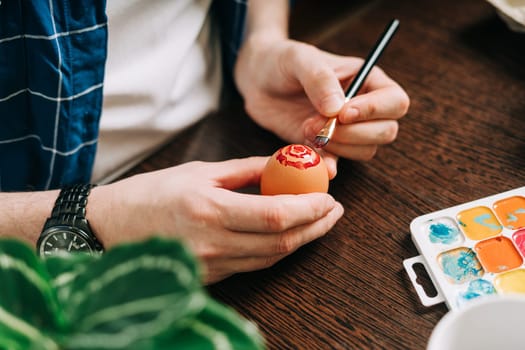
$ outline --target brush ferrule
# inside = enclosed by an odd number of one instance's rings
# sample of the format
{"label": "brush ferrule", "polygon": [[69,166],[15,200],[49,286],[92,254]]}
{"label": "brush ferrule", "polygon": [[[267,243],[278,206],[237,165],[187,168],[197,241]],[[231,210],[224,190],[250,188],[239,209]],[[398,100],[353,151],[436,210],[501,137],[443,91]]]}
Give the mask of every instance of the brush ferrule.
{"label": "brush ferrule", "polygon": [[331,138],[335,130],[337,119],[338,118],[334,117],[328,120],[324,126],[317,135],[318,136],[322,137],[326,137],[329,139]]}

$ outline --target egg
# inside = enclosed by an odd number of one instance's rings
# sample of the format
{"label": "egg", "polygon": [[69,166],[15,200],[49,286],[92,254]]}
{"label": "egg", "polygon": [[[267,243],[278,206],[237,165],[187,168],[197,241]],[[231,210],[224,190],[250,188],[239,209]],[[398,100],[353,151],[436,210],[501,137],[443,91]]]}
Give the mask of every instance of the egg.
{"label": "egg", "polygon": [[274,153],[268,161],[261,175],[260,188],[261,194],[265,195],[288,194],[301,194],[315,192],[327,192],[329,184],[328,170],[323,160],[319,154],[311,148],[305,145],[297,144],[292,144],[281,148]]}

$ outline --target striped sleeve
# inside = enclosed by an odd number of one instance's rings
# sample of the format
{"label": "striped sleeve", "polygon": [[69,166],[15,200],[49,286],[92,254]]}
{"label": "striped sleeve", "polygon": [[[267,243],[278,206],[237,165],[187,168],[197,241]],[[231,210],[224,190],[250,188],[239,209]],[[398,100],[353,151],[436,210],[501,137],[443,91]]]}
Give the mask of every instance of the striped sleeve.
{"label": "striped sleeve", "polygon": [[73,183],[89,181],[95,154],[99,121],[102,105],[102,93],[107,41],[107,19],[105,13],[105,0],[50,0],[46,1],[1,1],[0,6],[0,191],[50,189]]}

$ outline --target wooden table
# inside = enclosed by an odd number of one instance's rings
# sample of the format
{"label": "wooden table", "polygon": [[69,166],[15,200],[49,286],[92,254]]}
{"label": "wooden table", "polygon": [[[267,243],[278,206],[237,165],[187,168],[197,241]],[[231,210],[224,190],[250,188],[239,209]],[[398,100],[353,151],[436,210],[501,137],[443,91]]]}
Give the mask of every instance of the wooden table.
{"label": "wooden table", "polygon": [[[234,276],[209,288],[213,295],[259,325],[270,349],[424,349],[435,324],[448,311],[444,304],[428,308],[421,305],[402,265],[402,260],[419,254],[409,236],[409,223],[417,216],[525,185],[525,35],[511,32],[497,15],[492,7],[482,0],[356,1],[299,1],[292,18],[291,32],[294,37],[339,54],[365,56],[388,21],[395,16],[401,23],[400,29],[378,64],[404,87],[411,98],[411,107],[407,116],[401,120],[398,140],[382,148],[371,162],[340,161],[338,177],[331,182],[329,192],[345,206],[345,215],[328,235],[308,245],[268,270]],[[255,125],[246,115],[239,98],[233,98],[228,105],[182,134],[165,148],[130,173],[147,171],[198,159],[212,161],[256,155],[269,155],[285,143]]]}

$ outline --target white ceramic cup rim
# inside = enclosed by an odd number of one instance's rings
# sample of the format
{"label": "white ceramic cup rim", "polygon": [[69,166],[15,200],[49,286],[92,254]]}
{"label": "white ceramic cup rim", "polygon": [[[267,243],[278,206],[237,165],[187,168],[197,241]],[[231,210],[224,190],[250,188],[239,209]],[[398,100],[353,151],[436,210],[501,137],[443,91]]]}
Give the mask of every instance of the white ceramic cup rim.
{"label": "white ceramic cup rim", "polygon": [[[454,327],[460,327],[461,321],[468,319],[470,315],[481,312],[479,310],[492,308],[497,305],[511,304],[516,307],[516,313],[518,307],[522,309],[520,318],[525,322],[525,295],[513,294],[515,295],[501,295],[485,296],[470,301],[459,309],[449,311],[438,323],[432,332],[427,346],[427,350],[453,350],[449,348],[456,342],[452,337],[457,337]],[[522,329],[524,322],[514,322],[516,327]],[[508,323],[501,321],[501,327],[512,327]],[[524,349],[524,342],[520,342],[519,349]],[[509,346],[504,349],[518,349],[509,344]],[[482,313],[483,317],[485,316],[490,317],[489,313]],[[466,343],[464,338],[461,343]],[[479,320],[480,323],[485,320]],[[470,332],[475,334],[475,331]]]}

